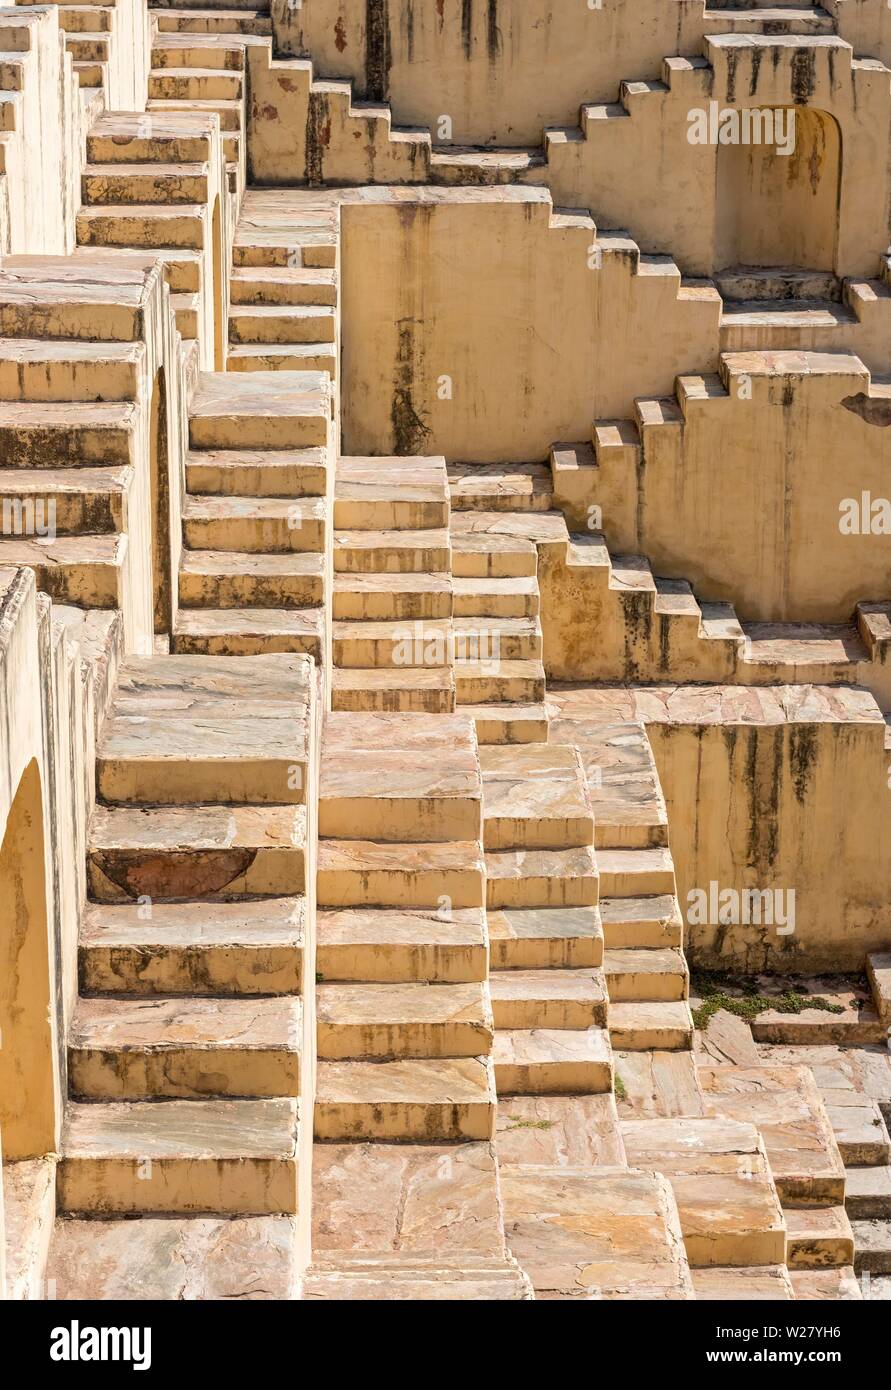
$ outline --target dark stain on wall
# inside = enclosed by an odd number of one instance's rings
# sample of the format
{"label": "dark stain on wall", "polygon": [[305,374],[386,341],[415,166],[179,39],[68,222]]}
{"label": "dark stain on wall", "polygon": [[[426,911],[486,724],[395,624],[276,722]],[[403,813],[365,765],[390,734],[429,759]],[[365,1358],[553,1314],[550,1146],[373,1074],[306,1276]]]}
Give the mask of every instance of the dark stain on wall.
{"label": "dark stain on wall", "polygon": [[803,48],[795,51],[792,61],[791,82],[794,104],[807,105],[814,92],[816,83],[815,58],[815,50]]}
{"label": "dark stain on wall", "polygon": [[310,87],[307,111],[305,173],[307,182],[314,186],[324,183],[324,170],[325,154],[331,138],[331,123],[326,94],[322,92],[317,92]]}
{"label": "dark stain on wall", "polygon": [[499,59],[501,47],[501,38],[498,23],[498,0],[488,0],[487,19],[487,50],[490,63],[495,63]]}
{"label": "dark stain on wall", "polygon": [[473,0],[462,0],[462,12],[461,19],[462,39],[465,56],[468,60],[472,57],[473,41]]}
{"label": "dark stain on wall", "polygon": [[365,59],[366,97],[371,101],[383,102],[388,99],[392,54],[390,34],[389,0],[366,0]]}
{"label": "dark stain on wall", "polygon": [[817,758],[817,740],[816,729],[811,725],[795,725],[790,729],[789,752],[789,759],[791,775],[796,798],[800,805],[805,805],[809,781]]}
{"label": "dark stain on wall", "polygon": [[891,425],[891,398],[883,397],[873,398],[863,391],[856,395],[844,398],[841,403],[844,408],[861,418],[866,424],[875,427],[884,428]]}
{"label": "dark stain on wall", "polygon": [[416,353],[415,332],[415,319],[404,318],[397,321],[398,340],[391,414],[394,454],[399,455],[416,455],[422,453],[431,432],[420,417],[413,400],[413,387],[416,375],[415,366]]}

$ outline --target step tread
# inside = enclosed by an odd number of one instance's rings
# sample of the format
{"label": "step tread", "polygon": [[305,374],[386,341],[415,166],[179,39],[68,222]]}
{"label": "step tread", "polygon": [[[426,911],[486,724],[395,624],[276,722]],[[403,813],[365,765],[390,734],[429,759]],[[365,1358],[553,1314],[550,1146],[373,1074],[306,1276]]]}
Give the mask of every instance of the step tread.
{"label": "step tread", "polygon": [[297,1150],[298,1102],[294,1099],[253,1099],[162,1100],[151,1102],[66,1102],[61,1143],[62,1160],[164,1161],[177,1159],[218,1161],[265,1158],[295,1159]]}
{"label": "step tread", "polygon": [[70,1051],[141,1051],[200,1050],[226,1048],[300,1052],[301,1001],[295,997],[242,999],[185,997],[165,998],[108,998],[99,996],[79,999],[70,1026],[68,1045]]}

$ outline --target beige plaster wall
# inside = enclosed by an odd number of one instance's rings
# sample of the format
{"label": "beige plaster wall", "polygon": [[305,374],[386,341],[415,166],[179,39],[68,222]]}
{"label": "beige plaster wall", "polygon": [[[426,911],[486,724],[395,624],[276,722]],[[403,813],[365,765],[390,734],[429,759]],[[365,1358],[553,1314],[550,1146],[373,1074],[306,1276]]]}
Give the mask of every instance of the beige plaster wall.
{"label": "beige plaster wall", "polygon": [[346,454],[440,453],[455,461],[527,460],[545,457],[552,440],[589,437],[593,418],[629,414],[636,395],[669,390],[677,372],[716,364],[719,301],[714,295],[685,296],[676,273],[639,273],[635,253],[623,245],[597,252],[589,218],[556,219],[546,191],[510,187],[497,189],[366,189],[346,197],[342,208],[343,449]]}

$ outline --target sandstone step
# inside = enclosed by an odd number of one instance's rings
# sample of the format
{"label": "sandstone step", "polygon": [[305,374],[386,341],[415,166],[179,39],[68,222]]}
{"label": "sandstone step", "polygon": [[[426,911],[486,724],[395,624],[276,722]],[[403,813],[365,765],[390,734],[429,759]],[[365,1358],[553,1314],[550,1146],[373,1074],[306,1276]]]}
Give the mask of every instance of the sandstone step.
{"label": "sandstone step", "polygon": [[126,505],[135,471],[129,465],[105,468],[53,469],[0,469],[0,533],[9,538],[20,536],[51,539],[55,536],[89,533],[121,532],[126,529]]}
{"label": "sandstone step", "polygon": [[462,713],[456,713],[447,718],[418,714],[370,713],[362,715],[331,713],[325,718],[323,736],[325,758],[331,759],[343,754],[364,753],[374,750],[389,752],[400,750],[427,759],[436,754],[452,757],[475,759],[476,748],[472,722]]}
{"label": "sandstone step", "polygon": [[138,165],[130,163],[90,163],[81,174],[81,194],[84,204],[94,206],[135,204],[140,205],[159,204],[163,205],[200,204],[207,201],[209,170],[206,163],[167,164],[157,163]]}
{"label": "sandstone step", "polygon": [[334,524],[338,531],[366,531],[385,532],[404,530],[411,532],[447,528],[449,520],[449,502],[444,459],[364,457],[349,456],[340,459],[337,466],[334,499]]}
{"label": "sandstone step", "polygon": [[[493,657],[480,660],[455,660],[456,701],[460,705],[472,705],[492,703],[542,704],[545,698],[546,688],[544,669],[539,659],[501,660],[494,653]],[[484,637],[480,646],[485,646],[488,639]]]}
{"label": "sandstone step", "polygon": [[152,61],[154,70],[187,68],[214,69],[236,72],[243,72],[245,65],[245,46],[222,34],[188,37],[155,34],[152,43]]}
{"label": "sandstone step", "polygon": [[226,368],[231,372],[298,372],[302,371],[327,374],[334,380],[338,374],[338,361],[334,343],[312,343],[264,344],[248,343],[244,344],[228,344]]}
{"label": "sandstone step", "polygon": [[618,1051],[669,1051],[690,1049],[693,1045],[693,1024],[689,1006],[685,1001],[661,1001],[657,1002],[611,1002],[609,1014],[609,1030],[613,1047]]}
{"label": "sandstone step", "polygon": [[290,653],[310,655],[320,665],[324,652],[324,609],[317,607],[304,608],[190,608],[182,607],[177,616],[171,647],[178,653],[192,655],[249,656]]}
{"label": "sandstone step", "polygon": [[669,1179],[677,1205],[688,1260],[692,1266],[766,1266],[786,1261],[786,1225],[762,1141],[754,1125],[716,1117],[682,1117],[622,1120],[620,1129],[630,1167],[658,1171]]}
{"label": "sandstone step", "polygon": [[674,894],[675,888],[674,866],[670,851],[662,846],[651,849],[616,850],[598,850],[597,859],[603,895],[609,898],[636,898]]}
{"label": "sandstone step", "polygon": [[535,618],[539,615],[540,601],[537,579],[531,576],[517,578],[453,578],[454,611],[455,617]]}
{"label": "sandstone step", "polygon": [[306,305],[236,305],[230,309],[228,323],[229,342],[233,344],[248,344],[335,343],[337,334],[337,318],[335,310],[326,306]]}
{"label": "sandstone step", "polygon": [[502,1168],[501,1184],[509,1249],[532,1281],[537,1298],[556,1300],[691,1300],[694,1295],[674,1198],[668,1180],[658,1173],[634,1171],[623,1166],[588,1165]]}
{"label": "sandstone step", "polygon": [[455,707],[454,675],[450,667],[437,668],[359,669],[335,668],[332,672],[332,709],[338,711],[424,713],[451,713]]}
{"label": "sandstone step", "polygon": [[681,949],[664,948],[610,948],[604,952],[604,971],[611,1003],[677,1001],[687,999],[689,978],[685,957]]}
{"label": "sandstone step", "polygon": [[216,903],[86,905],[79,941],[79,976],[81,992],[89,994],[169,995],[298,994],[301,990],[306,905],[303,898],[280,898],[228,904]]}
{"label": "sandstone step", "polygon": [[891,1161],[891,1143],[879,1103],[866,1096],[861,1096],[861,1104],[826,1105],[826,1111],[845,1167],[886,1165]]}
{"label": "sandstone step", "polygon": [[872,991],[875,1007],[881,1022],[891,1030],[891,952],[872,952],[867,955],[867,973]]}
{"label": "sandstone step", "polygon": [[266,35],[271,34],[271,21],[267,6],[257,4],[245,9],[175,7],[170,9],[153,9],[153,17],[160,33],[198,34],[203,33],[228,35],[239,33]]}
{"label": "sandstone step", "polygon": [[514,849],[563,849],[594,844],[594,822],[586,786],[577,752],[570,747],[543,744],[515,747],[484,746],[479,755],[483,782],[484,844],[487,850]]}
{"label": "sandstone step", "polygon": [[91,824],[88,854],[88,878],[91,895],[98,902],[121,903],[143,898],[159,902],[204,898],[229,901],[245,897],[298,895],[304,893],[305,806],[195,806],[146,809],[131,807],[96,807]]}
{"label": "sandstone step", "polygon": [[451,568],[449,534],[447,530],[425,529],[418,531],[335,531],[333,539],[334,557],[334,570],[341,573],[434,574],[448,573]]}
{"label": "sandstone step", "polygon": [[497,1030],[492,1052],[498,1096],[538,1094],[567,1094],[580,1095],[612,1091],[612,1055],[607,1031],[597,1026],[581,1030]]}
{"label": "sandstone step", "polygon": [[677,899],[673,893],[640,897],[612,897],[605,895],[601,897],[600,908],[607,950],[681,948],[683,941],[683,923]]}
{"label": "sandstone step", "polygon": [[186,485],[188,493],[207,496],[216,494],[258,499],[267,497],[298,498],[305,496],[325,497],[327,483],[327,453],[322,447],[296,450],[229,449],[192,451],[186,454]]}
{"label": "sandstone step", "polygon": [[196,119],[192,113],[181,116],[147,112],[135,113],[103,112],[93,123],[86,138],[87,159],[90,164],[109,164],[157,162],[173,164],[206,162],[214,135],[214,125],[207,117]]}
{"label": "sandstone step", "polygon": [[315,1260],[302,1280],[301,1297],[308,1300],[372,1301],[397,1299],[401,1301],[530,1301],[533,1295],[528,1279],[514,1262],[494,1257],[474,1260],[473,1256],[447,1256],[413,1257],[402,1264],[403,1256],[398,1253],[354,1258],[344,1255]]}
{"label": "sandstone step", "polygon": [[309,305],[334,307],[337,303],[337,278],[334,270],[297,267],[236,267],[229,273],[230,299],[233,305]]}
{"label": "sandstone step", "polygon": [[602,1029],[606,1026],[608,1001],[604,977],[600,968],[576,968],[514,969],[506,971],[493,971],[489,981],[495,1025],[498,1030],[555,1029],[581,1030],[594,1026]]}
{"label": "sandstone step", "polygon": [[249,226],[236,228],[232,254],[234,267],[252,266],[277,267],[284,266],[333,269],[337,267],[339,246],[336,219],[326,212],[319,212],[313,215],[303,213],[286,235]]}
{"label": "sandstone step", "polygon": [[[152,248],[150,253],[163,269],[164,278],[172,294],[196,294],[201,291],[203,283],[204,252],[193,248]],[[75,251],[76,258],[82,261],[99,256],[106,260],[118,258],[133,258],[133,249],[127,246],[104,246],[97,248],[80,246]]]}
{"label": "sandstone step", "polygon": [[855,1220],[876,1220],[885,1221],[891,1219],[891,1166],[881,1166],[848,1168],[845,1173],[845,1207],[849,1217]]}
{"label": "sandstone step", "polygon": [[119,403],[138,399],[145,361],[145,346],[139,342],[89,342],[59,339],[3,338],[0,342],[0,400],[24,402],[98,402]]}
{"label": "sandstone step", "polygon": [[189,434],[191,449],[293,450],[327,445],[331,412],[331,388],[329,379],[321,373],[301,372],[253,373],[249,376],[224,373],[201,373],[189,405]]}
{"label": "sandstone step", "polygon": [[82,206],[76,215],[77,243],[82,246],[106,246],[139,249],[170,248],[204,249],[209,232],[209,214],[206,205],[201,203],[163,205],[159,203],[107,203],[100,205]]}
{"label": "sandstone step", "polygon": [[258,498],[220,495],[198,496],[187,494],[183,501],[183,533],[185,545],[193,550],[224,550],[244,553],[267,554],[325,550],[327,505],[323,497],[286,498],[272,497]]}
{"label": "sandstone step", "polygon": [[323,604],[325,592],[325,557],[319,552],[298,552],[290,554],[251,554],[243,552],[184,550],[181,555],[179,575],[179,602],[186,608],[242,609],[246,608],[295,609],[314,607]]}
{"label": "sandstone step", "polygon": [[451,617],[452,605],[451,579],[447,574],[351,574],[335,574],[333,588],[333,618],[338,621],[364,622],[446,620]]}
{"label": "sandstone step", "polygon": [[[763,1064],[759,1066],[699,1066],[698,1078],[706,1113],[723,1115],[755,1124],[762,1135],[780,1197],[786,1207],[840,1206],[845,1200],[845,1172],[819,1090],[809,1066]],[[877,1170],[849,1170],[852,1174]]]}
{"label": "sandstone step", "polygon": [[148,72],[148,96],[150,100],[190,102],[195,101],[236,101],[242,97],[243,78],[241,73],[212,68],[196,68],[187,70],[161,68]]}
{"label": "sandstone step", "polygon": [[394,983],[321,983],[317,989],[317,1044],[319,1057],[328,1060],[356,1059],[382,1061],[398,1058],[479,1057],[490,1053],[494,1029],[487,985],[478,982],[457,984]]}
{"label": "sandstone step", "polygon": [[465,983],[487,979],[486,927],[482,909],[453,910],[449,913],[431,910],[360,909],[321,911],[317,914],[317,973],[321,981]]}
{"label": "sandstone step", "polygon": [[381,621],[350,621],[336,620],[332,627],[332,649],[334,665],[342,668],[367,670],[441,668],[449,665],[453,648],[451,622],[447,620],[430,622],[419,620],[409,623],[397,620]]}
{"label": "sandstone step", "polygon": [[425,756],[414,750],[402,751],[397,748],[393,751],[355,749],[322,757],[318,805],[318,832],[326,839],[393,841],[400,842],[477,841],[481,832],[480,780],[473,747]]}
{"label": "sandstone step", "polygon": [[690,1271],[697,1299],[708,1301],[748,1302],[753,1301],[792,1301],[795,1297],[786,1264],[770,1266],[701,1268]]}
{"label": "sandstone step", "polygon": [[483,905],[485,866],[478,842],[387,844],[364,841],[320,840],[318,848],[317,893],[319,906],[326,908],[389,906],[403,908],[437,908],[445,912],[452,909],[477,908]]}
{"label": "sandstone step", "polygon": [[518,704],[494,702],[480,705],[462,704],[462,712],[473,718],[476,727],[478,742],[483,745],[538,743],[546,742],[548,737],[548,713],[545,704]]}
{"label": "sandstone step", "polygon": [[135,268],[130,257],[125,263],[108,255],[104,250],[94,253],[81,278],[75,284],[68,278],[47,282],[46,272],[20,265],[20,258],[9,257],[0,268],[0,334],[3,338],[89,341],[95,349],[98,330],[104,342],[133,342],[142,338],[144,331],[144,313],[147,296],[144,267]]}
{"label": "sandstone step", "polygon": [[853,1262],[855,1270],[859,1273],[867,1272],[880,1275],[891,1274],[891,1219],[854,1220],[852,1227],[855,1256]]}
{"label": "sandstone step", "polygon": [[123,609],[126,603],[124,571],[128,541],[126,535],[79,535],[45,539],[20,536],[0,539],[0,568],[26,567],[35,570],[37,587],[56,601],[93,609]]}
{"label": "sandstone step", "polygon": [[851,1224],[844,1207],[790,1208],[784,1211],[787,1233],[786,1263],[790,1269],[819,1268],[850,1266],[854,1261],[854,1235]]}
{"label": "sandstone step", "polygon": [[135,441],[139,410],[135,404],[127,402],[61,402],[1,401],[0,406],[0,458],[5,468],[111,467],[135,463]]}
{"label": "sandstone step", "polygon": [[452,555],[452,572],[456,578],[522,578],[537,575],[537,550],[533,543],[523,538],[489,533],[453,535],[451,539]]}
{"label": "sandstone step", "polygon": [[821,1270],[792,1270],[789,1275],[795,1299],[803,1301],[860,1301],[863,1297],[860,1285],[851,1266]]}
{"label": "sandstone step", "polygon": [[319,1063],[315,1107],[315,1132],[317,1140],[374,1140],[444,1142],[490,1139],[494,1133],[496,1096],[492,1063],[489,1059],[465,1058],[457,1059],[409,1059],[380,1063],[351,1061]]}
{"label": "sandstone step", "polygon": [[515,511],[549,511],[553,505],[552,479],[549,467],[543,464],[481,464],[449,464],[448,476],[452,510]]}
{"label": "sandstone step", "polygon": [[603,932],[598,907],[559,909],[505,909],[487,913],[492,971],[562,970],[600,967],[603,960]]}
{"label": "sandstone step", "polygon": [[95,997],[78,1001],[68,1036],[68,1073],[72,1094],[79,1099],[101,1100],[178,1099],[218,1096],[269,1098],[299,1095],[300,1075],[300,999],[284,998],[223,999],[217,998],[132,999]]}
{"label": "sandstone step", "polygon": [[229,1216],[297,1211],[297,1171],[298,1101],[291,1099],[253,1100],[200,1100],[145,1103],[117,1102],[83,1104],[71,1101],[66,1105],[57,1178],[59,1211],[95,1216],[218,1212]]}
{"label": "sandstone step", "polygon": [[538,618],[465,617],[453,618],[454,641],[456,660],[483,663],[493,656],[501,662],[515,661],[540,661],[542,654],[542,629]]}
{"label": "sandstone step", "polygon": [[596,906],[598,901],[598,870],[591,847],[576,847],[566,850],[521,850],[487,851],[485,857],[487,880],[487,906],[490,910],[504,908],[563,908]]}
{"label": "sandstone step", "polygon": [[283,806],[304,801],[310,756],[308,724],[303,709],[296,704],[292,715],[278,709],[261,718],[256,711],[239,718],[235,700],[214,714],[197,717],[181,709],[168,710],[154,706],[147,695],[143,714],[120,713],[114,706],[105,721],[96,760],[97,792],[104,802],[182,806],[201,802]]}

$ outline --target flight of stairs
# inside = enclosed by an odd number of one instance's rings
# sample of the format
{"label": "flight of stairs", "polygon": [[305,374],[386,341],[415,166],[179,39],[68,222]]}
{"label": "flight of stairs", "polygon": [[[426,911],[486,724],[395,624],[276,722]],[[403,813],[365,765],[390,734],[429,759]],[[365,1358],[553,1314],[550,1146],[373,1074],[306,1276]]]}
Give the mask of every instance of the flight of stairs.
{"label": "flight of stairs", "polygon": [[317,373],[268,372],[247,374],[201,373],[189,406],[189,435],[179,580],[180,607],[172,647],[179,653],[226,655],[304,652],[327,666],[328,625],[326,618],[330,537],[329,506],[332,430],[330,377]]}

